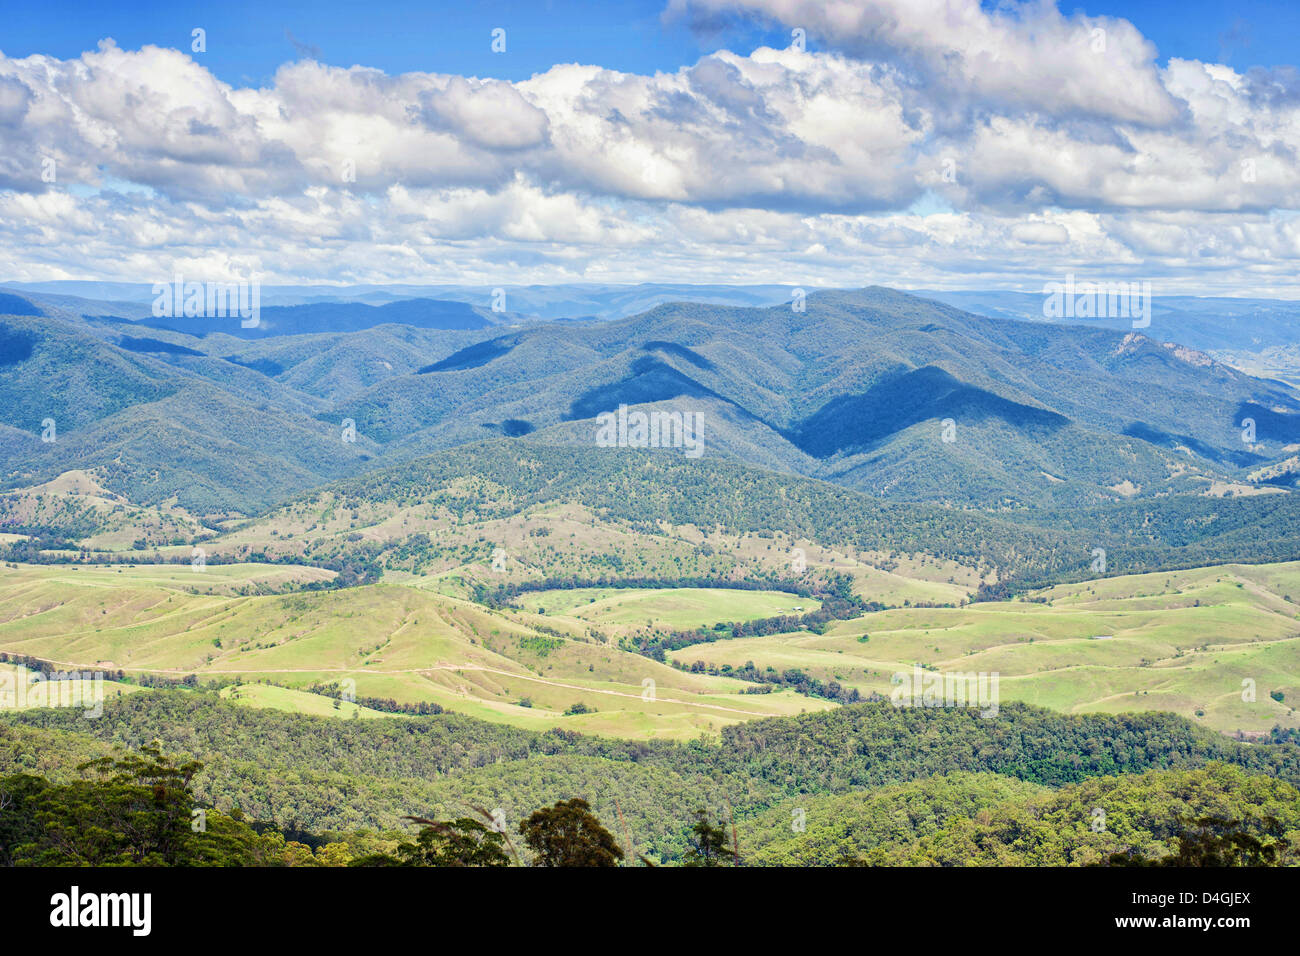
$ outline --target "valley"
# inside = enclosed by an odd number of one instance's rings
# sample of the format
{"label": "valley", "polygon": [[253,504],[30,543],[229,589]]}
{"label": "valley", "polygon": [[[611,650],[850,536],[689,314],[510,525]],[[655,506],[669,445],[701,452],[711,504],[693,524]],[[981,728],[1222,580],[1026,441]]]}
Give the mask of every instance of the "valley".
{"label": "valley", "polygon": [[215,910],[235,937],[300,944],[323,908],[332,944],[374,946],[375,914],[429,914],[449,904],[459,926],[550,928],[572,879],[565,914],[636,911],[630,890],[672,875],[585,877],[574,868],[718,868],[708,882],[792,901],[801,926],[814,882],[867,884],[872,944],[915,946],[918,927],[1092,943],[1160,927],[1237,941],[1287,926],[1300,847],[1300,95],[1295,3],[1084,3],[1037,0],[683,0],[462,4],[108,3],[8,5],[0,53],[0,873],[17,949],[38,935],[188,947]]}
{"label": "valley", "polygon": [[[352,331],[314,332],[309,304],[270,314],[293,330],[240,338],[174,324],[123,337],[120,322],[61,313],[3,319],[12,348],[0,375],[10,467],[0,497],[0,680],[2,773],[34,768],[54,780],[74,780],[76,761],[153,740],[213,763],[194,791],[222,812],[245,808],[272,826],[351,832],[348,852],[394,844],[405,814],[495,807],[510,816],[577,793],[628,828],[622,839],[664,864],[682,862],[699,806],[732,820],[753,863],[1094,862],[1119,847],[1169,848],[1152,790],[1210,806],[1220,785],[1270,808],[1285,804],[1300,767],[1300,502],[1291,484],[1300,441],[1300,392],[1138,335],[983,318],[883,289],[813,294],[807,316],[781,306],[674,303],[577,329],[453,308],[392,326],[351,308]],[[597,426],[621,406],[696,417],[699,457],[675,448],[602,447]],[[1136,814],[1128,844],[1082,834],[1061,846],[1062,813],[1111,798]],[[992,708],[893,706],[900,687],[971,678],[993,686]],[[37,388],[62,430],[47,444],[21,430]],[[102,689],[102,717],[81,721],[50,694]],[[1001,820],[1035,834],[1034,849],[999,844]],[[780,832],[795,811],[808,814],[807,836]],[[1246,414],[1265,438],[1244,444],[1236,420]],[[910,807],[914,826],[897,829],[898,807]],[[67,387],[94,397],[60,406]]]}
{"label": "valley", "polygon": [[[1016,600],[892,607],[831,622],[825,629],[732,638],[725,629],[737,623],[818,610],[819,601],[788,592],[720,588],[576,588],[523,592],[514,606],[486,607],[442,591],[448,578],[395,575],[394,580],[340,590],[302,591],[300,586],[332,577],[322,569],[276,565],[214,565],[197,574],[189,566],[9,566],[0,571],[0,652],[48,661],[61,670],[121,671],[128,680],[155,678],[247,685],[272,684],[291,694],[250,685],[236,691],[241,703],[328,714],[328,695],[345,686],[354,699],[377,698],[441,708],[531,729],[555,727],[633,738],[686,738],[742,720],[829,708],[837,702],[739,678],[742,667],[779,675],[792,672],[869,695],[890,696],[892,676],[918,668],[943,673],[997,673],[1002,697],[1069,712],[1170,711],[1222,732],[1259,734],[1275,726],[1299,728],[1300,679],[1300,562],[1124,576],[1031,592]],[[665,664],[631,651],[627,638],[641,633],[699,631],[708,639],[668,653]],[[870,596],[874,576],[864,572],[853,586]],[[461,568],[452,580],[463,580],[476,570]]]}

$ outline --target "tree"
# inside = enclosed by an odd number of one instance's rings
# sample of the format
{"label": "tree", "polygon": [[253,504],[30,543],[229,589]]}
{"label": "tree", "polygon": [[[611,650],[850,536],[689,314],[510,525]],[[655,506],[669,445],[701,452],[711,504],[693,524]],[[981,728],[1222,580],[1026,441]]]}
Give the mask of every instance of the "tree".
{"label": "tree", "polygon": [[80,765],[79,769],[96,771],[101,781],[79,781],[63,787],[49,787],[34,814],[42,831],[40,840],[25,850],[26,863],[93,865],[177,865],[188,861],[196,841],[190,825],[193,801],[189,783],[203,765],[194,761],[178,764],[164,755],[156,743],[120,757],[103,757]]}
{"label": "tree", "polygon": [[727,834],[725,828],[712,826],[706,811],[702,809],[696,811],[697,822],[693,826],[689,840],[690,846],[684,857],[684,865],[709,867],[726,865],[735,862],[736,854],[727,844]]}
{"label": "tree", "polygon": [[38,808],[48,804],[48,793],[52,787],[42,778],[27,774],[18,774],[0,779],[0,866],[14,866],[17,852],[25,846],[39,842],[45,833],[37,818]]}
{"label": "tree", "polygon": [[[1257,867],[1282,865],[1278,860],[1278,842],[1265,843],[1244,829],[1239,822],[1209,816],[1186,822],[1187,827],[1178,837],[1178,849],[1175,853],[1153,860],[1131,850],[1123,853],[1112,854],[1107,861],[1113,866],[1214,867]],[[1277,819],[1268,816],[1265,821],[1265,831],[1278,839],[1284,836],[1283,827]]]}
{"label": "tree", "polygon": [[520,824],[519,828],[526,844],[536,855],[535,865],[547,867],[616,867],[624,856],[611,833],[604,828],[584,800],[576,798],[568,801],[559,801],[552,807],[538,810]]}
{"label": "tree", "polygon": [[[441,821],[415,817],[406,818],[423,826],[414,842],[399,844],[392,854],[382,853],[369,854],[350,860],[347,865],[358,867],[389,866],[469,867],[502,867],[511,864],[504,850],[505,836],[471,818],[462,818],[452,821]],[[337,844],[339,850],[330,852],[341,854],[347,848]]]}
{"label": "tree", "polygon": [[156,743],[124,756],[100,758],[80,765],[80,769],[94,771],[97,778],[56,785],[36,776],[21,774],[0,778],[0,865],[83,866],[141,865],[154,866],[299,866],[342,865],[350,851],[341,844],[329,844],[319,856],[306,843],[285,840],[284,834],[274,827],[261,834],[237,809],[227,815],[209,808],[196,815],[190,783],[202,766],[194,761],[179,763],[164,755]]}
{"label": "tree", "polygon": [[471,818],[460,818],[454,821],[438,821],[412,817],[413,822],[425,824],[414,843],[402,844],[397,849],[397,853],[408,865],[446,867],[493,867],[508,866],[510,861],[503,849],[504,835]]}

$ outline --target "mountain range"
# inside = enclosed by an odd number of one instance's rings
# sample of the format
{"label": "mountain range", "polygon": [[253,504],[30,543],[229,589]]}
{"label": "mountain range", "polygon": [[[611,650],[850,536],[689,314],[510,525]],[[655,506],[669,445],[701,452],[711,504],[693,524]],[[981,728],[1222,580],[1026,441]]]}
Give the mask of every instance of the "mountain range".
{"label": "mountain range", "polygon": [[[1283,383],[1252,377],[1197,350],[1156,340],[1138,332],[985,317],[895,291],[877,288],[812,293],[803,308],[674,303],[608,322],[489,324],[490,311],[462,307],[431,313],[419,299],[376,306],[337,303],[266,308],[258,339],[243,338],[234,319],[178,319],[189,331],[6,301],[15,313],[0,319],[0,426],[6,434],[0,468],[9,488],[41,483],[73,468],[102,472],[105,487],[143,505],[174,501],[198,514],[254,513],[314,484],[466,443],[501,435],[594,450],[598,416],[625,406],[698,414],[706,451],[768,470],[822,480],[887,499],[1000,509],[1087,505],[1171,494],[1269,493],[1291,485],[1300,430],[1300,393]],[[372,325],[348,317],[360,308],[385,320]],[[51,421],[55,440],[42,442],[43,423]]]}

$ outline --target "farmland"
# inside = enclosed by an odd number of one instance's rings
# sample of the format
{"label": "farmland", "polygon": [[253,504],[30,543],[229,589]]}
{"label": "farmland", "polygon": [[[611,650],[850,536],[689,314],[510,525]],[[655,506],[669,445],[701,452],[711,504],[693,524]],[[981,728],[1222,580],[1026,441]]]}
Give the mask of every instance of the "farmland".
{"label": "farmland", "polygon": [[121,670],[129,681],[194,679],[244,687],[226,694],[243,704],[346,717],[358,707],[337,708],[325,693],[391,701],[400,707],[424,704],[533,730],[557,727],[630,738],[690,738],[742,720],[832,708],[833,701],[737,679],[730,673],[751,663],[762,673],[797,672],[868,694],[890,695],[892,675],[917,667],[932,671],[998,673],[1002,700],[1019,700],[1068,712],[1173,711],[1224,733],[1300,726],[1294,707],[1300,687],[1300,564],[1229,566],[1110,578],[1046,589],[1015,600],[940,607],[896,607],[833,623],[822,633],[801,631],[700,643],[672,652],[664,664],[620,647],[620,636],[644,627],[703,628],[816,609],[820,602],[784,592],[725,588],[588,588],[525,592],[514,606],[490,608],[441,592],[420,576],[341,590],[302,590],[332,573],[307,566],[211,565],[200,575],[186,565],[80,566],[9,566],[0,571],[0,651],[46,660],[59,668]]}
{"label": "farmland", "polygon": [[796,669],[870,693],[890,694],[892,674],[917,667],[946,672],[998,672],[1002,699],[1023,701],[1069,712],[1170,710],[1224,732],[1263,731],[1275,725],[1298,727],[1295,703],[1300,697],[1300,607],[1291,598],[1300,595],[1300,564],[1236,565],[1121,577],[1050,588],[1013,601],[979,603],[953,608],[896,608],[837,623],[824,635],[802,632],[704,644],[673,652],[679,663],[703,662],[708,669],[753,662],[758,668]]}

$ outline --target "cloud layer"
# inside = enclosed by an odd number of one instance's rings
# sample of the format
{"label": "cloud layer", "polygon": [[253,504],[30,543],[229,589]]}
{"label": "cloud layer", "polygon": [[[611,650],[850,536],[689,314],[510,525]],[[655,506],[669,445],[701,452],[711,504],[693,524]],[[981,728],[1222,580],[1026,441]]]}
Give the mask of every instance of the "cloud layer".
{"label": "cloud layer", "polygon": [[923,286],[1031,286],[1065,271],[1156,278],[1169,291],[1296,295],[1300,196],[1300,76],[1293,69],[1242,74],[1220,65],[1174,59],[1160,66],[1155,48],[1125,20],[1063,15],[1049,2],[989,13],[975,0],[673,0],[664,15],[710,29],[730,18],[758,19],[793,31],[791,48],[717,53],[674,72],[636,76],[607,65],[558,65],[523,82],[332,67],[309,60],[283,65],[268,88],[234,88],[214,77],[196,56],[154,47],[124,51],[108,40],[74,60],[0,57],[0,240],[10,252],[9,279],[97,277],[147,281],[181,267],[189,274],[256,275],[265,281],[480,282],[692,280]]}

